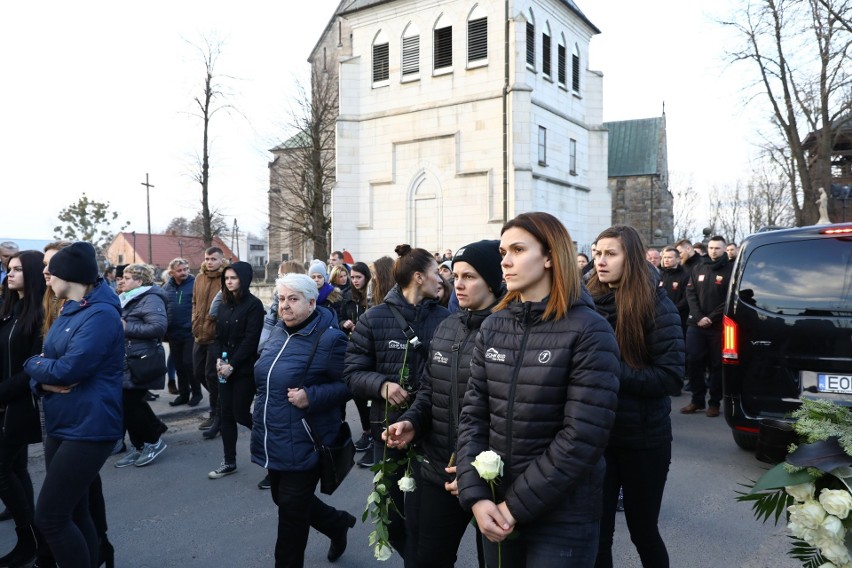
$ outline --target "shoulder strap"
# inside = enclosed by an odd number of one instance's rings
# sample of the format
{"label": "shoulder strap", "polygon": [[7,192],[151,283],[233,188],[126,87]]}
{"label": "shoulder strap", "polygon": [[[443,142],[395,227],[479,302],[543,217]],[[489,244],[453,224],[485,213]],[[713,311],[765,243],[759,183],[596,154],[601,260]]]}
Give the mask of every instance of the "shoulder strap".
{"label": "shoulder strap", "polygon": [[392,313],[403,333],[413,349],[418,350],[422,345],[422,343],[411,326],[404,318],[397,308],[391,304],[386,304]]}
{"label": "shoulder strap", "polygon": [[321,327],[319,321],[316,326],[321,328],[316,331],[311,350],[305,369],[305,373],[302,381],[299,388],[303,388],[304,382],[316,353],[320,339],[327,328]]}

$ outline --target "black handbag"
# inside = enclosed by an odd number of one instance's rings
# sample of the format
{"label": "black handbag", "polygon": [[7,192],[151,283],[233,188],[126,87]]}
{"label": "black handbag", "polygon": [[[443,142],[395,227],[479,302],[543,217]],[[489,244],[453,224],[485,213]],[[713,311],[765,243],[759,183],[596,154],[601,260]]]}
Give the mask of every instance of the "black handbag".
{"label": "black handbag", "polygon": [[162,343],[158,343],[155,350],[144,353],[126,355],[126,360],[132,382],[137,385],[143,385],[164,376],[167,370],[165,351]]}
{"label": "black handbag", "polygon": [[[303,418],[302,422],[313,442],[315,449],[319,454],[321,474],[320,479],[320,490],[323,494],[330,495],[339,487],[354,465],[354,457],[356,452],[349,424],[345,420],[341,421],[340,428],[335,441],[330,445],[323,444],[315,435],[307,418]],[[317,330],[305,371],[305,376],[307,376],[318,346],[321,337],[326,329]],[[299,387],[303,389],[303,382]]]}

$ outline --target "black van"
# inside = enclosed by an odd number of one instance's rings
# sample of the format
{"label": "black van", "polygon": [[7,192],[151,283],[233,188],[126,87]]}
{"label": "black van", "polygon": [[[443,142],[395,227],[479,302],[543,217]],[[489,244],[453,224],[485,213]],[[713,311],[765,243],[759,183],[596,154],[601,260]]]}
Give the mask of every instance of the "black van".
{"label": "black van", "polygon": [[757,446],[761,420],[789,420],[789,414],[799,407],[801,398],[824,398],[852,406],[852,224],[835,224],[765,232],[752,235],[743,241],[734,269],[723,318],[723,385],[725,418],[739,447],[751,450]]}

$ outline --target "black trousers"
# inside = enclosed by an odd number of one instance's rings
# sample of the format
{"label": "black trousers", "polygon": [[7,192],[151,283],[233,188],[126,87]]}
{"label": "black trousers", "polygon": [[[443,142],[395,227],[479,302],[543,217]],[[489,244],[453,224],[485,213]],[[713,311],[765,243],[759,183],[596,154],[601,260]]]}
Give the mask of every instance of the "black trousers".
{"label": "black trousers", "polygon": [[603,516],[601,520],[600,544],[595,568],[609,568],[613,566],[611,549],[614,535],[616,510],[619,488],[623,488],[624,512],[631,539],[639,554],[643,567],[650,568],[666,568],[670,565],[667,550],[658,529],[658,519],[671,458],[671,443],[659,447],[647,449],[608,448],[605,453],[607,466],[603,489]]}
{"label": "black trousers", "polygon": [[32,482],[27,469],[28,446],[24,444],[18,444],[4,439],[0,444],[0,497],[14,520],[16,527],[24,527],[32,524],[34,511],[34,494]]}
{"label": "black trousers", "polygon": [[704,370],[709,367],[709,406],[719,407],[721,402],[722,394],[721,363],[722,330],[716,327],[706,328],[700,328],[696,326],[689,326],[686,335],[686,369],[692,395],[691,402],[701,408],[705,407],[705,398],[708,389],[704,379]]}
{"label": "black trousers", "polygon": [[195,394],[201,394],[201,384],[193,369],[193,358],[194,340],[191,338],[184,340],[169,340],[170,353],[175,369],[179,394],[188,397]]}
{"label": "black trousers", "polygon": [[131,443],[136,449],[141,449],[144,443],[154,444],[159,440],[161,431],[161,423],[145,399],[146,391],[139,389],[123,389],[122,393],[124,412],[124,425],[129,435]]}
{"label": "black trousers", "polygon": [[[420,516],[416,563],[417,568],[454,568],[460,543],[472,517],[472,513],[462,508],[457,497],[449,493],[443,487],[424,480],[420,485]],[[476,531],[478,566],[483,567],[484,561],[480,539],[482,534]]]}
{"label": "black trousers", "polygon": [[35,512],[35,523],[49,546],[58,565],[64,568],[90,568],[96,565],[99,553],[98,532],[89,509],[89,491],[101,468],[112,451],[116,441],[94,442],[60,440],[47,436],[44,443],[47,468]]}
{"label": "black trousers", "polygon": [[207,389],[209,393],[210,411],[214,414],[218,414],[218,394],[219,386],[216,368],[216,364],[217,358],[222,354],[217,352],[215,343],[202,345],[194,342],[193,353],[193,370],[196,381]]}
{"label": "black trousers", "polygon": [[368,405],[368,399],[360,396],[353,395],[352,397],[357,409],[361,426],[363,432],[370,432],[371,428],[370,417],[370,408]]}
{"label": "black trousers", "polygon": [[238,435],[237,428],[238,423],[250,429],[252,428],[252,417],[250,409],[255,393],[255,384],[253,376],[247,375],[237,377],[231,376],[226,383],[219,383],[219,389],[220,425],[224,451],[224,460],[228,463],[236,463],[236,447]]}
{"label": "black trousers", "polygon": [[299,472],[290,472],[269,470],[272,499],[278,507],[278,535],[275,547],[275,568],[302,568],[304,564],[304,553],[311,526],[330,538],[348,526],[345,513],[337,510],[321,501],[314,493],[319,479],[319,467],[309,471]]}

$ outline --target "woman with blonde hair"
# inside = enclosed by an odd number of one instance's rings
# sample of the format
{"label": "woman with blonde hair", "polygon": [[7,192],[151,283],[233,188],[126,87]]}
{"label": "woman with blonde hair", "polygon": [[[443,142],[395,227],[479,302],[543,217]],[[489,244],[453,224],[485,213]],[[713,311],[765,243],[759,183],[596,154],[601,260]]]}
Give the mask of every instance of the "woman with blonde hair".
{"label": "woman with blonde hair", "polygon": [[383,256],[373,262],[372,294],[368,299],[373,306],[383,303],[386,295],[394,287],[394,281],[393,272],[394,262],[392,258],[388,256]]}
{"label": "woman with blonde hair", "polygon": [[[594,565],[598,544],[604,452],[616,412],[619,367],[617,342],[611,328],[599,314],[581,281],[571,236],[559,220],[544,211],[520,214],[503,226],[500,239],[501,267],[508,292],[482,324],[473,353],[468,384],[459,425],[457,479],[461,505],[472,511],[485,538],[483,545],[488,566],[497,566],[500,553],[505,566],[545,568],[590,568]],[[500,480],[491,486],[480,475],[473,463],[486,449],[497,453],[504,464]],[[517,538],[507,541],[517,525]]]}

